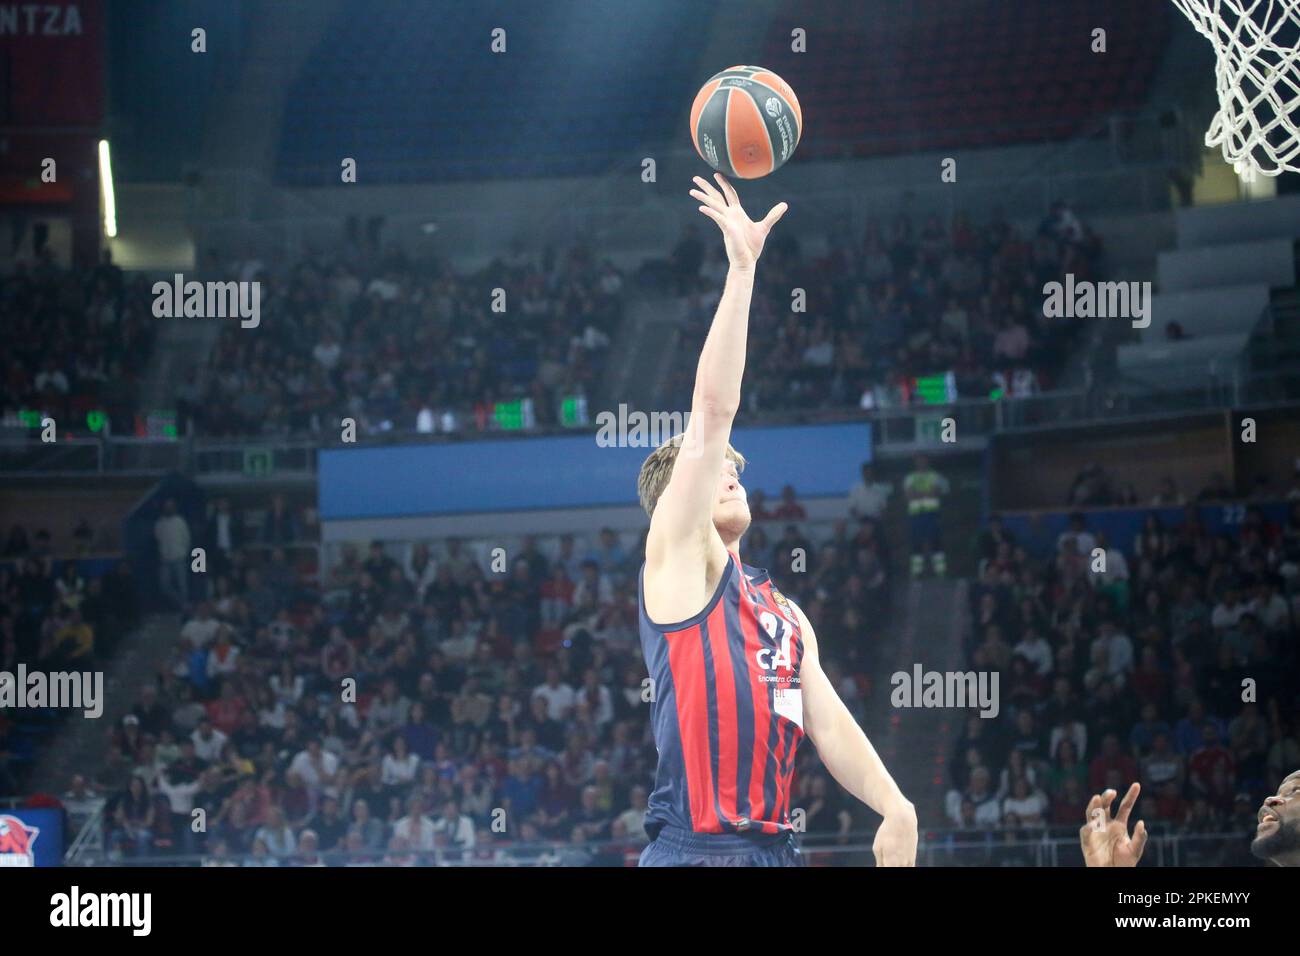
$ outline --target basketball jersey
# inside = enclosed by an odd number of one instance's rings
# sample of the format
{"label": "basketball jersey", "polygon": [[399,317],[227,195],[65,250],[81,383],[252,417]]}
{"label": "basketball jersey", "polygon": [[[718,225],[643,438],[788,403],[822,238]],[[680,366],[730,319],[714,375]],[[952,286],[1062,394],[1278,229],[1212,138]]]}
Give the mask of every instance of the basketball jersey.
{"label": "basketball jersey", "polygon": [[670,625],[655,624],[647,615],[644,594],[644,564],[639,579],[639,623],[641,646],[652,684],[651,718],[658,757],[655,785],[648,801],[646,828],[654,836],[664,824],[703,833],[777,833],[790,830],[789,807],[796,749],[804,733],[799,671],[804,648],[796,613],[788,600],[773,587],[767,571],[742,564],[737,554],[729,552],[729,562],[708,605],[690,620]]}

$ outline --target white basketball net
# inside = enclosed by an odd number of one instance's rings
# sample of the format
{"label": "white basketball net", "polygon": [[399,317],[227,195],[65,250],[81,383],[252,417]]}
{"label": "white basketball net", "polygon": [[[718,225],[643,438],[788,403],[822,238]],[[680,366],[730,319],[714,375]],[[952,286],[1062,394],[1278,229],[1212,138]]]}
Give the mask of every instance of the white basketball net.
{"label": "white basketball net", "polygon": [[1285,171],[1300,171],[1300,67],[1300,0],[1171,0],[1214,46],[1217,60],[1216,85],[1220,107],[1204,139],[1208,147],[1221,146],[1224,159],[1240,173],[1257,172],[1274,177]]}

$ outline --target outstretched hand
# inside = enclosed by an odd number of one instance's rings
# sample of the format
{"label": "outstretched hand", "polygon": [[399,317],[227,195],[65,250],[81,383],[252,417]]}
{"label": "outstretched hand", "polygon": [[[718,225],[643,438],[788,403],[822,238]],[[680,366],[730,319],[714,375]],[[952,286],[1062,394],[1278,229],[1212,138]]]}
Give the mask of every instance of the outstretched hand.
{"label": "outstretched hand", "polygon": [[719,188],[698,176],[692,178],[699,188],[690,190],[690,195],[702,203],[698,210],[717,223],[723,234],[727,254],[731,267],[744,270],[752,269],[762,251],[766,239],[772,227],[787,212],[788,204],[784,202],[776,204],[760,222],[752,221],[743,210],[736,191],[720,173],[715,173]]}
{"label": "outstretched hand", "polygon": [[1140,791],[1140,785],[1135,782],[1130,787],[1120,804],[1118,813],[1111,818],[1110,809],[1117,795],[1116,790],[1110,789],[1092,797],[1087,806],[1085,824],[1080,830],[1080,841],[1086,867],[1135,867],[1141,858],[1148,836],[1144,822],[1139,820],[1130,839],[1128,831],[1129,816]]}

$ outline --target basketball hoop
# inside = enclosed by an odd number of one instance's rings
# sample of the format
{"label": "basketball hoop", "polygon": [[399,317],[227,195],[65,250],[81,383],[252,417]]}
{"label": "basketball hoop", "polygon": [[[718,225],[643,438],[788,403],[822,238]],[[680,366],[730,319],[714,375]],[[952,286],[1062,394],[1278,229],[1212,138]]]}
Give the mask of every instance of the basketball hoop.
{"label": "basketball hoop", "polygon": [[1207,147],[1221,146],[1225,161],[1243,176],[1255,171],[1270,177],[1286,171],[1300,172],[1300,21],[1300,0],[1172,0],[1202,35],[1210,40],[1216,52],[1216,87],[1220,108],[1205,135]]}

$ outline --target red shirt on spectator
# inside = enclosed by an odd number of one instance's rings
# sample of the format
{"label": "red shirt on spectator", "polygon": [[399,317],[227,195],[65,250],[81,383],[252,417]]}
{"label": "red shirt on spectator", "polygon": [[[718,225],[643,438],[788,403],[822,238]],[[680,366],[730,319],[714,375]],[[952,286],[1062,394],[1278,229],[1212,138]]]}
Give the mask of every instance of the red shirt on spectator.
{"label": "red shirt on spectator", "polygon": [[1112,769],[1118,771],[1122,781],[1133,781],[1139,778],[1138,764],[1129,756],[1121,754],[1110,759],[1100,755],[1094,758],[1090,765],[1089,772],[1089,785],[1094,792],[1100,792],[1105,789],[1107,775]]}
{"label": "red shirt on spectator", "polygon": [[232,735],[237,728],[246,707],[244,700],[238,696],[227,698],[219,698],[208,703],[206,709],[213,726],[227,735]]}
{"label": "red shirt on spectator", "polygon": [[778,520],[793,521],[805,520],[806,516],[805,510],[796,500],[795,490],[792,486],[788,485],[783,488],[780,502],[772,513],[772,517]]}
{"label": "red shirt on spectator", "polygon": [[1192,755],[1188,763],[1190,779],[1204,792],[1209,793],[1212,789],[1215,770],[1222,767],[1231,780],[1235,765],[1231,752],[1220,744],[1198,748]]}

